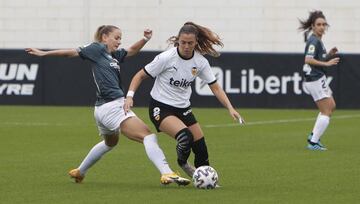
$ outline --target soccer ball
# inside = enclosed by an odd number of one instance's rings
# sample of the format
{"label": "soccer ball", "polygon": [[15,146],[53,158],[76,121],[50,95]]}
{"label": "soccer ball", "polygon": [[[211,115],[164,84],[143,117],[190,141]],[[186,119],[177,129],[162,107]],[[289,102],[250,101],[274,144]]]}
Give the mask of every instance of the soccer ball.
{"label": "soccer ball", "polygon": [[218,182],[218,175],[215,169],[209,166],[200,166],[202,167],[198,167],[195,171],[192,178],[194,186],[197,188],[204,189],[214,189],[216,186]]}

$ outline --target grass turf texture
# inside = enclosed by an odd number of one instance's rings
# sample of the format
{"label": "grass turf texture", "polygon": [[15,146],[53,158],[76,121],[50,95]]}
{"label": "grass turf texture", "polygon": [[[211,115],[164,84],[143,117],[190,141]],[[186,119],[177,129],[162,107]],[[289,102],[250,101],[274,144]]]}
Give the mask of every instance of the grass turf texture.
{"label": "grass turf texture", "polygon": [[[325,152],[313,152],[305,148],[307,135],[312,128],[317,112],[316,110],[289,110],[241,109],[241,113],[249,125],[228,127],[210,127],[206,125],[227,124],[234,123],[225,109],[197,109],[193,110],[204,131],[210,155],[211,164],[218,172],[222,188],[214,190],[197,190],[193,186],[181,187],[175,185],[161,186],[159,182],[160,176],[157,170],[147,158],[143,146],[122,136],[117,147],[103,157],[87,174],[83,184],[77,185],[66,175],[69,169],[77,167],[88,152],[100,139],[93,117],[93,107],[51,107],[17,106],[0,106],[0,203],[172,203],[358,203],[360,199],[360,158],[360,110],[337,110],[322,140],[329,150]],[[185,175],[176,164],[175,140],[163,134],[158,134],[159,143],[173,169]],[[154,130],[147,116],[147,108],[135,108],[135,112]],[[256,124],[255,121],[270,121],[300,119],[305,117],[305,120],[267,124]],[[340,118],[344,115],[351,115],[355,117]]]}

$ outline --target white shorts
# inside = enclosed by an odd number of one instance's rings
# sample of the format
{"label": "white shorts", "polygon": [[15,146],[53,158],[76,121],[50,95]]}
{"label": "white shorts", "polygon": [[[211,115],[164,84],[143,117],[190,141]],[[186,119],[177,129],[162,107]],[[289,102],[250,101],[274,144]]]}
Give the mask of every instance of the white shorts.
{"label": "white shorts", "polygon": [[328,98],[332,97],[332,91],[328,84],[325,76],[322,77],[315,81],[309,82],[304,82],[304,86],[313,98],[314,101],[316,101],[320,100],[324,98]]}
{"label": "white shorts", "polygon": [[130,110],[125,116],[125,112],[123,108],[124,102],[124,97],[112,101],[104,104],[100,106],[95,106],[94,115],[99,132],[100,135],[109,135],[118,134],[120,131],[120,124],[125,120],[130,117],[132,117],[137,116]]}

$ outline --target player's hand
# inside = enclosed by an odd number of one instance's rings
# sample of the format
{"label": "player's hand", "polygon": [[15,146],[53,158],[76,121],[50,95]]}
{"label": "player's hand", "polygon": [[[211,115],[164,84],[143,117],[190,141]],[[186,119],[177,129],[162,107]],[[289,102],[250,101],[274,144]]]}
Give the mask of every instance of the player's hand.
{"label": "player's hand", "polygon": [[330,60],[326,62],[327,66],[331,66],[336,65],[339,63],[340,58],[338,57],[331,59]]}
{"label": "player's hand", "polygon": [[329,54],[328,52],[329,57],[334,56],[338,51],[339,50],[335,47],[333,47],[329,52]]}
{"label": "player's hand", "polygon": [[152,30],[150,29],[145,29],[144,32],[144,37],[148,39],[149,41],[151,39],[152,35]]}
{"label": "player's hand", "polygon": [[237,111],[233,108],[232,107],[229,111],[229,113],[233,118],[233,119],[241,124],[245,124],[245,121]]}
{"label": "player's hand", "polygon": [[124,105],[124,108],[123,106],[125,113],[125,115],[128,113],[133,106],[133,98],[131,97],[126,97]]}
{"label": "player's hand", "polygon": [[26,48],[25,51],[30,54],[37,56],[45,56],[46,52],[38,49],[36,48]]}

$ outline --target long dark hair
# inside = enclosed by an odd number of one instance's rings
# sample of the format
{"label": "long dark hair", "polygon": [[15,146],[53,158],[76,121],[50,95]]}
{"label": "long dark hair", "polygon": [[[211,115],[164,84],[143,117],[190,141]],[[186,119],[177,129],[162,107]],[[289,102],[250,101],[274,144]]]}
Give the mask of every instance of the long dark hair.
{"label": "long dark hair", "polygon": [[117,27],[112,25],[101,25],[103,26],[99,26],[96,32],[95,31],[94,40],[97,42],[101,42],[102,40],[102,35],[105,34],[107,35],[108,34],[114,30],[117,29],[121,30]]}
{"label": "long dark hair", "polygon": [[208,28],[198,25],[192,22],[186,22],[181,28],[177,36],[173,36],[168,39],[169,44],[174,44],[174,46],[178,46],[180,42],[178,42],[180,34],[184,33],[189,34],[193,34],[195,35],[197,40],[197,44],[195,48],[195,50],[201,53],[202,54],[208,54],[212,56],[217,57],[220,55],[213,47],[213,45],[215,45],[223,47],[223,44],[219,36]]}
{"label": "long dark hair", "polygon": [[[322,18],[326,20],[325,16],[322,11],[318,10],[314,10],[314,11],[309,12],[309,17],[305,20],[303,20],[299,19],[300,25],[300,27],[298,28],[300,31],[304,31],[304,40],[306,43],[309,34],[312,28],[312,26],[318,18]],[[327,26],[329,26],[328,24]]]}

